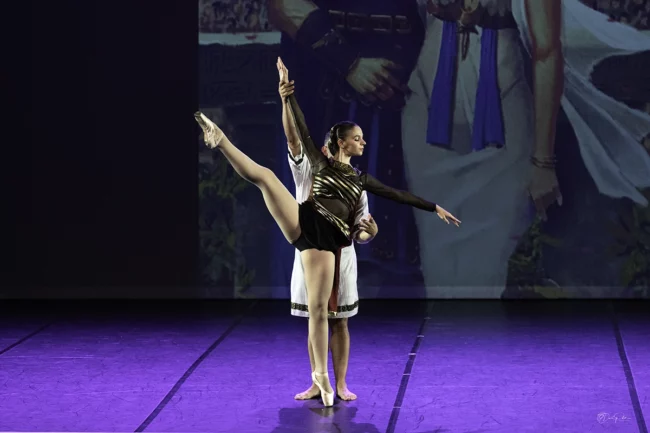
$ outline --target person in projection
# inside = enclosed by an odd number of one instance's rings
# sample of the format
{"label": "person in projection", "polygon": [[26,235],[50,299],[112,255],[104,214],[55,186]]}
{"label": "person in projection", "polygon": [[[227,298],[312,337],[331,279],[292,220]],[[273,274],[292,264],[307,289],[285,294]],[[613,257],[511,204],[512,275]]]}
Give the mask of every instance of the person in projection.
{"label": "person in projection", "polygon": [[[562,205],[562,196],[555,170],[555,130],[558,111],[563,108],[574,129],[584,163],[601,193],[614,198],[625,197],[645,206],[648,202],[637,189],[650,186],[650,158],[640,142],[650,131],[650,117],[645,113],[631,109],[602,93],[591,84],[589,77],[593,66],[609,56],[629,54],[650,49],[650,39],[629,26],[609,21],[607,16],[591,9],[576,0],[427,0],[428,18],[425,41],[416,67],[407,83],[410,91],[403,113],[402,139],[409,190],[423,197],[443,197],[468,226],[462,231],[441,231],[427,214],[416,212],[422,268],[429,297],[499,297],[505,287],[509,259],[516,247],[519,238],[531,224],[534,214],[529,211],[531,198],[538,214],[545,218],[547,208],[554,203]],[[532,73],[532,84],[527,81],[527,66]]]}

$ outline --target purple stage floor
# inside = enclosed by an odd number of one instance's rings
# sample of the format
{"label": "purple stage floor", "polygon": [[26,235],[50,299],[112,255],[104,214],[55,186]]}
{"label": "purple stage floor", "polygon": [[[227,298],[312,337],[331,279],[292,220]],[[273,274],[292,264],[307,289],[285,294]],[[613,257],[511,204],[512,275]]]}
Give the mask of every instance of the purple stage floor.
{"label": "purple stage floor", "polygon": [[604,302],[549,303],[362,301],[360,314],[350,320],[352,350],[347,384],[360,397],[354,402],[336,401],[334,408],[324,409],[319,400],[295,401],[292,396],[308,387],[310,370],[306,350],[307,319],[290,317],[288,302],[171,302],[131,301],[122,303],[38,303],[38,310],[49,309],[45,316],[29,303],[5,303],[0,308],[0,431],[103,431],[275,433],[368,433],[383,432],[457,433],[648,432],[646,420],[650,414],[650,320],[647,303],[615,304]]}

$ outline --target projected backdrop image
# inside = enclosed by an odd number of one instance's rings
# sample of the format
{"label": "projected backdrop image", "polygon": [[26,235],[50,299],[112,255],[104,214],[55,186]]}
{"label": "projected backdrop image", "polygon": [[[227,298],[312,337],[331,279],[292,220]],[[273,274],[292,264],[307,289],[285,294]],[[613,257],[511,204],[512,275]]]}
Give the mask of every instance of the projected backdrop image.
{"label": "projected backdrop image", "polygon": [[[200,107],[248,156],[272,170],[293,194],[295,187],[287,157],[287,142],[282,125],[276,61],[279,56],[286,63],[311,134],[319,143],[336,121],[352,120],[362,127],[367,148],[352,164],[387,184],[440,204],[462,220],[461,228],[447,226],[435,215],[368,194],[369,210],[380,228],[374,241],[357,246],[359,295],[363,298],[554,298],[649,297],[650,274],[650,115],[650,85],[646,78],[650,70],[649,0],[605,1],[563,0],[563,16],[544,15],[544,2],[525,0],[365,0],[361,1],[257,0],[201,0],[199,9]],[[294,253],[267,210],[258,189],[237,176],[219,151],[209,151],[200,140],[200,276],[205,298],[288,298]]]}

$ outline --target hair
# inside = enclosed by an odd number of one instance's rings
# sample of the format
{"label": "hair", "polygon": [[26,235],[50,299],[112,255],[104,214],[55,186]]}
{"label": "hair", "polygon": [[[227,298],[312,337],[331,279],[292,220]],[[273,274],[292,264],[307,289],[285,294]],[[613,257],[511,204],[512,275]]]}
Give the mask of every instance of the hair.
{"label": "hair", "polygon": [[328,148],[332,156],[336,155],[339,150],[338,139],[344,139],[351,130],[358,126],[357,124],[351,121],[343,121],[337,123],[333,126],[329,132],[329,137],[327,143]]}

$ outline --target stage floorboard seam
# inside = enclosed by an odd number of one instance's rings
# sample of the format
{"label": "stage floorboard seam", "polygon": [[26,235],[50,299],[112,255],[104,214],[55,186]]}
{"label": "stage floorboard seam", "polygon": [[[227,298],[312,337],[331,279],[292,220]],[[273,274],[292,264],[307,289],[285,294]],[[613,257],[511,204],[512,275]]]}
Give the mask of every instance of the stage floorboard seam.
{"label": "stage floorboard seam", "polygon": [[427,307],[427,313],[419,328],[413,345],[408,355],[408,359],[406,363],[400,384],[391,413],[386,433],[394,433],[396,428],[401,408],[406,392],[411,375],[411,372],[419,349],[426,332],[428,324],[430,321],[432,316],[434,304],[432,300]]}
{"label": "stage floorboard seam", "polygon": [[620,329],[615,308],[610,302],[610,316],[616,341],[618,352],[624,372],[632,405],[634,410],[636,421],[639,429],[639,433],[648,433],[648,430],[643,413],[630,364],[627,355],[623,338]]}
{"label": "stage floorboard seam", "polygon": [[183,385],[199,366],[235,329],[244,319],[257,303],[254,299],[240,315],[236,317],[228,328],[201,354],[183,374],[157,406],[149,415],[135,430],[135,432],[144,432],[147,427],[152,423]]}
{"label": "stage floorboard seam", "polygon": [[49,327],[53,323],[49,323],[47,324],[42,326],[37,329],[29,334],[10,345],[1,350],[0,351],[0,356],[4,354],[38,334]]}

